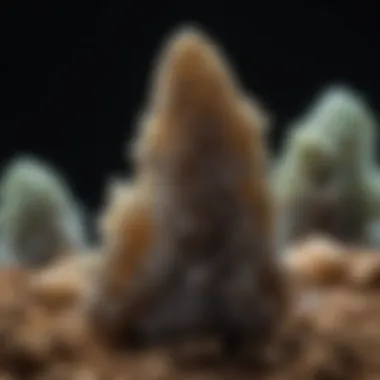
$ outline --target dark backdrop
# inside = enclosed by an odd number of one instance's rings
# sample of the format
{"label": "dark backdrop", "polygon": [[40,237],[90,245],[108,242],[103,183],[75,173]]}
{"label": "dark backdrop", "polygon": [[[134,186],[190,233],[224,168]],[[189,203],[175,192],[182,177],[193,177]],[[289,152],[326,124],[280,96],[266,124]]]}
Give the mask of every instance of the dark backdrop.
{"label": "dark backdrop", "polygon": [[256,93],[275,114],[275,126],[271,135],[271,143],[274,148],[278,145],[287,122],[301,110],[321,86],[336,81],[349,82],[367,94],[375,107],[380,108],[379,53],[379,25],[380,6],[365,0],[347,1],[301,1],[277,0],[249,1],[183,0],[179,1],[131,0],[103,3],[97,1],[51,2],[26,0],[22,2],[4,0],[1,5],[1,58],[2,64],[0,88],[2,93],[0,155],[2,163],[15,152],[33,152],[51,161],[65,174],[80,197],[89,208],[95,209],[100,201],[105,178],[110,174],[128,172],[123,155],[124,142],[133,133],[135,117],[144,99],[145,85],[152,58],[167,32],[182,21],[197,21],[220,42],[233,61],[248,89]]}

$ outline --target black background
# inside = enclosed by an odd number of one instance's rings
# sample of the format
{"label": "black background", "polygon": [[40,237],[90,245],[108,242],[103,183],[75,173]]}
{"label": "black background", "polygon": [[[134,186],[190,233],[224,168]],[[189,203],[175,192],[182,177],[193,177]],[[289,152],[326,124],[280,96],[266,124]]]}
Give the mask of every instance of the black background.
{"label": "black background", "polygon": [[247,89],[258,95],[275,116],[275,124],[270,136],[273,149],[278,146],[287,122],[299,113],[322,86],[335,82],[348,82],[367,94],[373,106],[380,110],[379,52],[380,22],[380,3],[361,0],[351,1],[245,1],[187,0],[177,1],[149,0],[109,2],[85,1],[69,2],[29,0],[22,2],[4,0],[0,6],[1,16],[1,120],[0,158],[2,164],[16,152],[32,152],[50,161],[64,173],[80,198],[89,209],[96,210],[101,200],[104,183],[108,175],[129,173],[124,158],[124,144],[134,131],[135,118],[144,101],[146,85],[153,58],[162,40],[172,28],[185,21],[196,21],[220,43],[231,59]]}

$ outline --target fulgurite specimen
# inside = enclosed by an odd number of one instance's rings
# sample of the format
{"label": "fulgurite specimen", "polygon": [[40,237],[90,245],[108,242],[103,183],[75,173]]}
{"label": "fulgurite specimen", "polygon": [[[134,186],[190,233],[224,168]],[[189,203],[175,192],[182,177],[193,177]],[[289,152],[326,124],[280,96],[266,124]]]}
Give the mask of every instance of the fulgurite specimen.
{"label": "fulgurite specimen", "polygon": [[147,105],[141,119],[141,128],[135,143],[133,152],[136,165],[136,176],[125,188],[125,198],[119,191],[117,196],[118,208],[111,207],[104,217],[109,218],[105,264],[93,290],[89,310],[98,331],[108,338],[128,339],[132,333],[146,343],[158,343],[209,334],[216,336],[229,348],[236,349],[246,342],[258,346],[269,340],[279,324],[286,302],[283,279],[276,263],[273,240],[274,228],[273,203],[268,188],[265,131],[266,117],[255,101],[246,95],[216,45],[203,33],[196,28],[186,27],[175,32],[165,44],[155,68]]}
{"label": "fulgurite specimen", "polygon": [[83,214],[79,204],[75,199],[67,183],[58,171],[46,162],[31,155],[24,155],[13,158],[5,168],[0,184],[0,231],[6,261],[15,261],[27,267],[41,267],[67,252],[83,250],[86,240]]}
{"label": "fulgurite specimen", "polygon": [[363,96],[346,86],[336,85],[327,88],[319,95],[306,114],[292,126],[284,143],[284,149],[274,173],[273,186],[281,221],[279,228],[282,242],[289,243],[313,233],[322,233],[348,244],[371,246],[377,249],[380,245],[380,188],[379,174],[375,162],[376,121]]}

